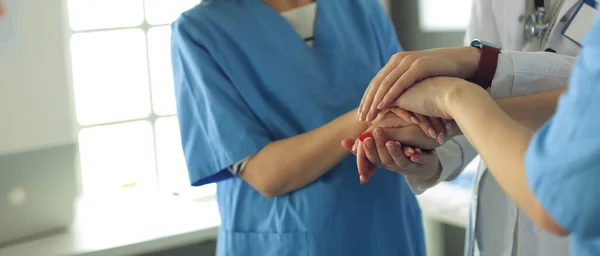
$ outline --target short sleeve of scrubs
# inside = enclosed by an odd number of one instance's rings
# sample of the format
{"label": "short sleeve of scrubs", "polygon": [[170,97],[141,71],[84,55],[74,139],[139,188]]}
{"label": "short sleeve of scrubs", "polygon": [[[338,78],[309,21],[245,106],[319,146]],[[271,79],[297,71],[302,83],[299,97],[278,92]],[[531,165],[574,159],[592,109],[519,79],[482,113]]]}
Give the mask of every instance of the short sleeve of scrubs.
{"label": "short sleeve of scrubs", "polygon": [[233,176],[226,168],[243,159],[256,153],[271,142],[271,137],[260,121],[245,102],[231,80],[203,45],[201,33],[202,25],[182,15],[172,26],[172,35],[171,42],[173,74],[176,95],[177,111],[184,154],[191,182],[196,186],[219,181]]}
{"label": "short sleeve of scrubs", "polygon": [[525,162],[529,186],[538,199],[553,218],[565,229],[581,237],[600,236],[600,198],[600,82],[600,26],[598,16],[596,22],[585,39],[583,48],[575,66],[571,77],[569,90],[561,96],[555,116],[537,132],[530,143],[526,156]]}

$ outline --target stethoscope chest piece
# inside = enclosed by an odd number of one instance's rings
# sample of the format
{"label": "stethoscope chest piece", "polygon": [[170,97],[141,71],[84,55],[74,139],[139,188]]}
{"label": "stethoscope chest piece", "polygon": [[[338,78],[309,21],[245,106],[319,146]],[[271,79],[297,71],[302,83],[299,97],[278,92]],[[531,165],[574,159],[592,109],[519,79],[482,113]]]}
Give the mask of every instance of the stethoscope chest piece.
{"label": "stethoscope chest piece", "polygon": [[549,26],[549,25],[545,19],[546,17],[546,10],[542,7],[538,7],[535,11],[525,18],[525,31],[526,41],[530,42],[535,39],[541,39],[544,35]]}

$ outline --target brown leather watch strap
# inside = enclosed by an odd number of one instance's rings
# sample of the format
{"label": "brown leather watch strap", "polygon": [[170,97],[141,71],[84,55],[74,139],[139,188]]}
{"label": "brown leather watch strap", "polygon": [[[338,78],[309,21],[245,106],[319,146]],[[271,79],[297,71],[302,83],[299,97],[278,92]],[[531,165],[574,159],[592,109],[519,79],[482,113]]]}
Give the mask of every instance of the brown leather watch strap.
{"label": "brown leather watch strap", "polygon": [[478,65],[473,77],[470,81],[477,84],[486,90],[491,86],[493,78],[495,74],[497,66],[500,49],[485,45],[483,45],[481,49],[481,53]]}

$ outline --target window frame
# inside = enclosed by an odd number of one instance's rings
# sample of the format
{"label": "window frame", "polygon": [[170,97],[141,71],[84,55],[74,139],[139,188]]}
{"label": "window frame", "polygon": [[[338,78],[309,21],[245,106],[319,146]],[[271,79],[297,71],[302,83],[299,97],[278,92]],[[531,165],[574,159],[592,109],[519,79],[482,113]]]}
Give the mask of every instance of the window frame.
{"label": "window frame", "polygon": [[[154,155],[154,175],[156,183],[156,188],[151,192],[161,195],[165,194],[161,187],[158,150],[157,144],[156,121],[162,118],[177,118],[176,113],[170,114],[160,115],[155,112],[153,89],[153,84],[151,72],[151,49],[148,35],[152,28],[158,28],[171,25],[171,23],[150,24],[147,19],[146,14],[146,0],[141,0],[143,11],[143,22],[137,26],[131,26],[78,30],[74,30],[71,26],[69,13],[68,0],[62,0],[63,17],[64,45],[65,61],[70,98],[70,114],[73,118],[72,124],[74,136],[74,140],[79,143],[79,135],[82,130],[90,128],[120,124],[141,121],[145,121],[151,123],[152,132],[153,146],[152,151]],[[82,125],[77,118],[75,99],[75,89],[72,58],[71,40],[74,35],[95,32],[102,32],[123,30],[126,29],[139,29],[144,33],[145,39],[145,55],[147,60],[146,65],[150,107],[150,112],[148,116],[118,121],[107,122],[88,125]],[[77,184],[77,194],[80,196],[84,195],[83,178],[84,174],[82,168],[79,150],[76,164]],[[216,197],[216,190],[203,195],[197,196],[192,193],[191,199],[196,200],[204,200]],[[168,194],[175,195],[180,191],[168,191]],[[202,1],[198,0],[198,4]],[[146,193],[141,194],[146,195]]]}

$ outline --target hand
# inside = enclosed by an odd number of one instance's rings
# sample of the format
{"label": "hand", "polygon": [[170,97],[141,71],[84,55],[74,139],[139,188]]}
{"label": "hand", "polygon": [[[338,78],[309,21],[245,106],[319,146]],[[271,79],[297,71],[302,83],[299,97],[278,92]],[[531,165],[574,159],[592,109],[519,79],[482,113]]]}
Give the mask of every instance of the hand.
{"label": "hand", "polygon": [[374,119],[377,115],[378,110],[386,108],[408,88],[417,82],[428,77],[441,76],[448,76],[462,78],[468,78],[472,76],[476,69],[479,61],[480,51],[473,47],[458,47],[456,48],[444,48],[421,51],[407,52],[400,52],[394,55],[390,60],[371,81],[361,101],[358,112],[359,120],[364,121],[369,121]]}
{"label": "hand", "polygon": [[411,122],[419,126],[425,134],[429,136],[435,140],[441,145],[445,142],[447,138],[455,135],[453,126],[456,126],[452,120],[442,119],[443,118],[430,117],[419,114],[412,113],[403,109],[395,107],[397,108],[387,109],[387,111],[393,112],[397,116],[402,118],[407,122]]}
{"label": "hand", "polygon": [[[382,131],[377,130],[376,133],[383,132],[393,138],[409,145],[417,145],[421,147],[429,149],[439,146],[434,139],[430,138],[426,133],[422,132],[418,126],[405,121],[395,113],[405,113],[395,109],[389,109],[381,112],[377,119],[367,131],[370,132],[377,128],[387,128]],[[367,156],[362,143],[359,139],[354,140],[350,139],[346,139],[342,142],[342,146],[357,156],[357,165],[361,182],[362,183],[366,182],[374,173],[376,169],[375,162],[369,161],[370,160]],[[404,156],[401,157],[394,157],[399,161],[406,160]],[[411,164],[409,160],[407,163],[398,162],[402,165]],[[417,155],[413,160],[417,161],[421,157]],[[421,150],[416,148],[412,150]],[[389,169],[394,169],[394,167],[390,167]]]}
{"label": "hand", "polygon": [[460,99],[462,94],[479,94],[483,97],[489,97],[488,93],[480,87],[463,79],[450,77],[435,77],[433,78],[428,78],[419,82],[410,88],[399,97],[394,103],[395,106],[412,112],[428,116],[442,118],[447,120],[452,119],[451,112],[451,100]]}
{"label": "hand", "polygon": [[352,139],[345,139],[342,144],[346,149],[356,154],[361,184],[366,183],[375,173],[375,166],[394,171],[408,176],[412,176],[422,181],[423,185],[427,185],[436,181],[441,171],[441,166],[438,158],[434,150],[424,151],[419,148],[415,148],[404,145],[397,141],[392,141],[387,139],[382,128],[376,128],[374,131],[374,136],[366,138],[363,142],[359,142],[356,152],[351,149]]}

